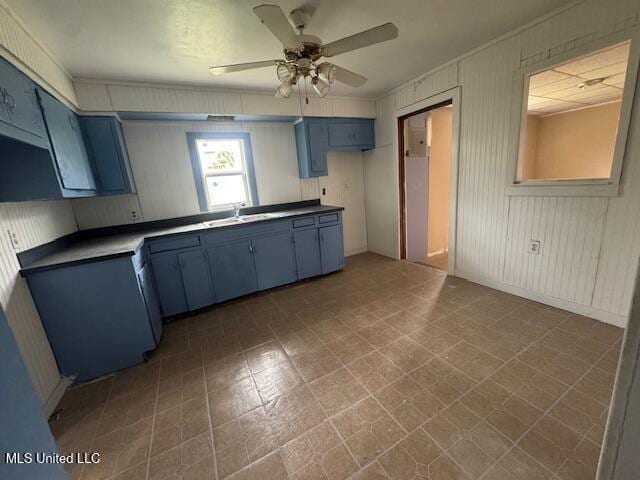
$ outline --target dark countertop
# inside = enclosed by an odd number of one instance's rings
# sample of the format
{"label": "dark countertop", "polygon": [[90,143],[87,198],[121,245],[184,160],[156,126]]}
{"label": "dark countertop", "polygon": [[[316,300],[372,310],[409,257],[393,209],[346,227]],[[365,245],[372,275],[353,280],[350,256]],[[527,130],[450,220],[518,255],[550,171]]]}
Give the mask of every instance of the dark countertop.
{"label": "dark countertop", "polygon": [[225,219],[221,219],[210,221],[202,221],[184,225],[172,226],[163,228],[145,229],[123,233],[100,236],[76,241],[58,250],[45,255],[21,269],[21,275],[32,273],[37,270],[48,269],[62,265],[88,262],[121,256],[134,255],[146,240],[194,232],[232,228],[240,228],[244,225],[249,225],[299,216],[328,212],[341,211],[343,207],[319,205],[269,212],[267,218],[264,213],[257,213],[253,215],[242,215],[246,217],[262,217],[257,220],[235,223],[231,223]]}

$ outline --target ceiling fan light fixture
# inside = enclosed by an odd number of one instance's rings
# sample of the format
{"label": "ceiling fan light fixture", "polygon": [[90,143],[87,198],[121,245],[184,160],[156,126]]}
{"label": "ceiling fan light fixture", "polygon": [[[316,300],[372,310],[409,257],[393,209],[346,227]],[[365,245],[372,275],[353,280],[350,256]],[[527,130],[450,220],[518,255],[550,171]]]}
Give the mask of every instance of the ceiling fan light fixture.
{"label": "ceiling fan light fixture", "polygon": [[329,84],[318,76],[314,76],[312,80],[312,85],[314,90],[319,97],[323,97],[327,96],[330,90]]}
{"label": "ceiling fan light fixture", "polygon": [[336,78],[336,69],[334,65],[328,62],[324,62],[317,66],[316,71],[317,75],[324,81],[331,85],[335,82]]}
{"label": "ceiling fan light fixture", "polygon": [[297,73],[295,66],[291,64],[282,62],[277,65],[276,71],[278,79],[282,82],[287,82],[296,77]]}
{"label": "ceiling fan light fixture", "polygon": [[283,82],[277,87],[276,92],[276,97],[287,98],[289,98],[293,90],[293,83],[290,81],[285,81],[287,82]]}

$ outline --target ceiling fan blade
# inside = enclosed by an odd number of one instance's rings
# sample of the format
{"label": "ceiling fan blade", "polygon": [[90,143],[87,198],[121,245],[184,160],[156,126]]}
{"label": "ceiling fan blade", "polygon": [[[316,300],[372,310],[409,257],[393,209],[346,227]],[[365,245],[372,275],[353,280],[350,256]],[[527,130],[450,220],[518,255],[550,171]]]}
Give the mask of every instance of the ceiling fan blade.
{"label": "ceiling fan blade", "polygon": [[330,43],[322,46],[323,57],[330,57],[354,50],[396,38],[398,35],[398,28],[392,23],[388,23]]}
{"label": "ceiling fan blade", "polygon": [[231,73],[241,71],[258,68],[273,66],[277,65],[282,60],[268,60],[266,61],[252,62],[237,64],[211,67],[209,70],[212,75],[219,75],[227,73]]}
{"label": "ceiling fan blade", "polygon": [[343,83],[353,87],[359,87],[363,85],[367,82],[367,78],[348,70],[338,66],[334,65],[335,70],[336,80]]}
{"label": "ceiling fan blade", "polygon": [[262,22],[281,42],[285,48],[304,48],[295,32],[294,28],[288,20],[281,8],[277,5],[269,4],[263,4],[253,8],[255,15],[259,17]]}

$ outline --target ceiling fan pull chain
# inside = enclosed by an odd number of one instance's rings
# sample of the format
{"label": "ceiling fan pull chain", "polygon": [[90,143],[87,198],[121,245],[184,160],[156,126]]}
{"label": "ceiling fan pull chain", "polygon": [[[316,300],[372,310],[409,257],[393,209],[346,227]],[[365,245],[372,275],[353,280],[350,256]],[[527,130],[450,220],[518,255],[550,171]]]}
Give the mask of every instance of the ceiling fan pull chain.
{"label": "ceiling fan pull chain", "polygon": [[310,104],[309,103],[308,94],[307,95],[307,90],[306,75],[304,78],[304,83],[305,101],[306,105]]}

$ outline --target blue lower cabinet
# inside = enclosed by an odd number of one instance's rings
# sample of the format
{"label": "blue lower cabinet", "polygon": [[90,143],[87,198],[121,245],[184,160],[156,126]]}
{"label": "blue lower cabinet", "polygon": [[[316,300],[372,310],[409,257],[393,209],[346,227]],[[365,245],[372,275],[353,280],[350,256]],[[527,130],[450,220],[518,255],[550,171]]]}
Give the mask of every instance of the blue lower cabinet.
{"label": "blue lower cabinet", "polygon": [[318,230],[320,242],[321,264],[322,274],[333,272],[344,268],[344,253],[342,229],[342,225],[338,224],[319,228]]}
{"label": "blue lower cabinet", "polygon": [[188,308],[186,297],[183,285],[181,270],[177,254],[171,253],[172,254],[156,255],[152,256],[151,261],[162,313],[164,317],[175,315],[181,313],[186,312]]}
{"label": "blue lower cabinet", "polygon": [[314,228],[313,229],[297,231],[294,232],[294,241],[297,269],[297,273],[298,279],[303,279],[318,275],[322,273],[320,252],[318,233],[318,229]]}
{"label": "blue lower cabinet", "polygon": [[216,302],[212,287],[206,254],[203,250],[199,249],[177,254],[180,263],[182,278],[188,309],[193,310],[201,308]]}
{"label": "blue lower cabinet", "polygon": [[145,264],[137,273],[139,285],[145,304],[149,318],[149,320],[154,336],[156,343],[160,342],[162,331],[162,318],[157,296],[151,274],[150,267]]}
{"label": "blue lower cabinet", "polygon": [[257,291],[258,287],[251,240],[213,246],[208,249],[208,254],[217,300],[223,301]]}
{"label": "blue lower cabinet", "polygon": [[281,285],[294,282],[297,278],[297,273],[293,245],[293,238],[290,232],[284,233],[257,239],[251,241],[253,249],[254,258],[258,287],[261,291]]}
{"label": "blue lower cabinet", "polygon": [[60,370],[64,376],[75,376],[76,382],[86,381],[143,362],[145,352],[156,348],[156,342],[149,318],[149,314],[139,287],[139,280],[130,256],[124,256],[111,259],[30,272],[26,276],[31,293],[43,324]]}
{"label": "blue lower cabinet", "polygon": [[11,464],[6,461],[5,454],[9,452],[40,452],[44,454],[52,454],[58,452],[46,420],[42,412],[41,404],[36,394],[11,330],[0,306],[0,383],[3,387],[0,397],[0,449],[3,457],[0,463],[0,479],[63,480],[68,478],[62,464],[43,463]]}

